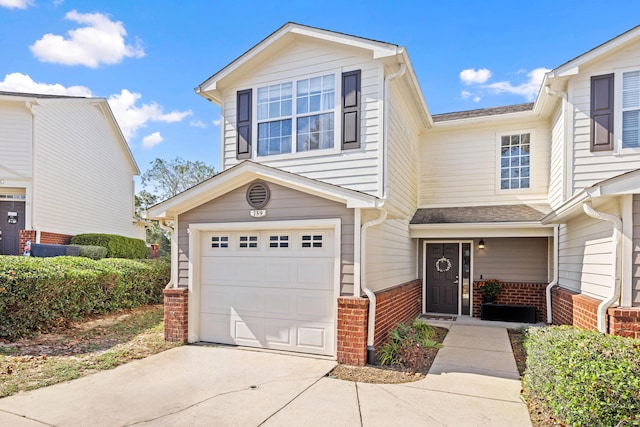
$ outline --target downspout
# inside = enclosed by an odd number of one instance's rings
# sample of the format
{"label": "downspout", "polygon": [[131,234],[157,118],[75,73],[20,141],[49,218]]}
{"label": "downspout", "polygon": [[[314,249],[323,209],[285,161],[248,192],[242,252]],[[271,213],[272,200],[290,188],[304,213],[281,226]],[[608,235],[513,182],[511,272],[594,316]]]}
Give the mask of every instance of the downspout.
{"label": "downspout", "polygon": [[562,200],[566,200],[567,189],[567,185],[565,177],[565,173],[569,170],[566,166],[567,158],[567,143],[569,140],[569,124],[567,120],[568,100],[568,93],[566,92],[552,90],[549,86],[545,86],[545,92],[550,95],[562,98],[562,112],[563,134],[564,132],[562,143],[562,162],[563,166],[562,169],[561,196]]}
{"label": "downspout", "polygon": [[554,228],[553,259],[553,277],[552,281],[546,288],[546,297],[547,319],[548,324],[553,324],[552,313],[552,308],[551,289],[557,285],[559,275],[558,271],[559,265],[559,243],[558,239],[559,233],[559,227],[557,224]]}
{"label": "downspout", "polygon": [[598,331],[607,333],[607,322],[606,314],[608,308],[619,300],[620,292],[620,283],[619,264],[618,260],[619,256],[619,245],[622,228],[622,221],[618,216],[603,212],[594,210],[590,202],[583,202],[583,209],[586,214],[594,219],[608,221],[613,224],[612,242],[613,246],[613,256],[612,271],[613,291],[611,296],[600,303],[597,310]]}
{"label": "downspout", "polygon": [[379,218],[367,222],[362,226],[361,235],[361,253],[360,257],[361,261],[361,289],[366,294],[370,301],[369,305],[367,339],[367,363],[371,364],[375,364],[375,350],[374,346],[375,330],[376,298],[375,294],[367,286],[367,282],[366,275],[367,269],[365,265],[366,255],[366,248],[367,228],[378,225],[385,221],[387,217],[387,211],[381,208]]}
{"label": "downspout", "polygon": [[398,77],[401,77],[406,71],[406,64],[402,63],[399,70],[396,72],[387,76],[384,81],[383,110],[383,171],[382,175],[383,179],[383,190],[382,199],[386,201],[388,186],[388,175],[387,171],[388,157],[388,118],[389,112],[388,107],[389,85],[390,81]]}
{"label": "downspout", "polygon": [[[166,224],[166,220],[163,219],[158,221],[159,227],[169,233],[173,233],[174,232],[174,228]],[[168,289],[177,288],[177,286],[173,281],[173,274],[172,277],[169,282],[165,287],[165,289]],[[172,268],[173,270],[173,265]]]}
{"label": "downspout", "polygon": [[36,189],[35,180],[35,170],[36,172],[35,163],[36,152],[35,135],[36,137],[35,128],[35,123],[36,113],[31,102],[29,101],[25,102],[26,107],[30,112],[32,116],[32,122],[31,126],[32,130],[32,143],[31,166],[31,228],[36,231],[36,241],[33,243],[39,244],[41,239],[41,232],[40,228],[36,225],[35,220],[35,187]]}

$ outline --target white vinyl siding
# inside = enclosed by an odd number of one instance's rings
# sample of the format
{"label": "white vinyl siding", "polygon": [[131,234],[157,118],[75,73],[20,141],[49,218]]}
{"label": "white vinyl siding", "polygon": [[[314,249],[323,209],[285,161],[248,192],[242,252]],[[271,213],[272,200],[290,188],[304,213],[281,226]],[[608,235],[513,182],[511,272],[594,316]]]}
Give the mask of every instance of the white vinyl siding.
{"label": "white vinyl siding", "polygon": [[633,270],[632,285],[632,300],[634,306],[640,306],[640,195],[636,193],[633,197],[633,248],[632,261],[633,265],[632,272]]}
{"label": "white vinyl siding", "polygon": [[[331,74],[335,76],[335,91],[338,96],[341,92],[341,73],[361,69],[361,149],[341,151],[339,145],[331,150],[311,151],[279,156],[253,156],[250,160],[322,181],[379,196],[381,192],[381,178],[378,173],[381,159],[379,154],[380,140],[382,133],[381,120],[382,96],[384,72],[381,63],[363,55],[360,51],[348,48],[336,48],[336,45],[312,41],[303,42],[295,41],[279,54],[268,58],[243,79],[224,89],[222,108],[223,123],[222,138],[222,169],[225,170],[240,162],[236,157],[236,91],[245,89],[262,87],[273,83],[294,82],[308,78]],[[336,140],[340,139],[341,122],[334,121]],[[257,134],[254,120],[253,144],[257,144]]]}
{"label": "white vinyl siding", "polygon": [[[420,164],[419,189],[419,207],[437,207],[499,204],[547,202],[551,145],[551,129],[547,122],[530,122],[518,121],[513,123],[495,123],[479,127],[460,126],[450,130],[431,131],[421,140],[419,154]],[[534,142],[531,147],[531,188],[525,190],[509,191],[500,190],[498,170],[500,159],[496,141],[498,136],[512,132],[520,132],[527,128]]]}
{"label": "white vinyl siding", "polygon": [[[640,65],[640,44],[637,43],[608,56],[605,59],[581,68],[579,74],[570,79],[568,89],[569,101],[573,106],[573,114],[567,124],[573,124],[569,147],[573,147],[572,160],[573,183],[572,188],[572,193],[606,179],[638,168],[640,161],[640,150],[631,148],[621,149],[622,140],[622,76],[623,72],[638,70]],[[614,151],[590,152],[590,94],[591,76],[614,73]]]}
{"label": "white vinyl siding", "polygon": [[255,222],[258,230],[261,223],[276,220],[286,220],[332,218],[341,218],[341,295],[349,295],[353,293],[354,233],[354,215],[352,209],[347,209],[344,205],[293,190],[271,183],[267,183],[271,193],[271,199],[265,209],[268,215],[264,218],[254,218],[250,216],[251,208],[246,200],[246,191],[250,184],[241,187],[212,201],[206,203],[180,215],[178,221],[178,261],[179,265],[178,285],[185,288],[188,284],[189,260],[189,235],[187,231],[189,224],[207,223]]}
{"label": "white vinyl siding", "polygon": [[0,178],[7,184],[10,182],[17,183],[30,182],[32,175],[31,169],[32,149],[32,134],[31,130],[32,116],[25,106],[23,102],[17,103],[6,103],[0,102]]}
{"label": "white vinyl siding", "polygon": [[[613,255],[612,234],[613,230],[610,222],[595,220],[585,215],[581,215],[560,226],[559,245],[559,285],[564,288],[572,290],[601,300],[611,295],[612,288],[612,269]],[[596,210],[620,216],[620,210],[616,200],[604,206],[597,207]]]}
{"label": "white vinyl siding", "polygon": [[485,279],[495,278],[501,281],[523,283],[548,283],[548,238],[485,238],[485,250],[479,250],[477,240],[474,244],[473,273],[475,281],[480,280],[480,275]]}
{"label": "white vinyl siding", "polygon": [[35,173],[34,184],[35,224],[44,231],[73,235],[83,233],[109,233],[144,239],[144,229],[133,224],[133,170],[125,149],[117,138],[114,130],[98,107],[87,102],[57,101],[34,106],[36,112],[35,127],[36,150],[34,164]]}

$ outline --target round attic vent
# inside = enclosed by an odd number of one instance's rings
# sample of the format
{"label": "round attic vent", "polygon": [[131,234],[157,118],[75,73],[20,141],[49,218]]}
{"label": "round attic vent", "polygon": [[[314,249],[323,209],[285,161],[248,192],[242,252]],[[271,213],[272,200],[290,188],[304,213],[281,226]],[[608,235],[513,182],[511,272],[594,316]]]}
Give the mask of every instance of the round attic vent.
{"label": "round attic vent", "polygon": [[270,196],[270,191],[268,187],[265,183],[257,182],[250,185],[247,191],[246,196],[248,202],[250,206],[256,209],[260,209],[264,207],[268,203]]}

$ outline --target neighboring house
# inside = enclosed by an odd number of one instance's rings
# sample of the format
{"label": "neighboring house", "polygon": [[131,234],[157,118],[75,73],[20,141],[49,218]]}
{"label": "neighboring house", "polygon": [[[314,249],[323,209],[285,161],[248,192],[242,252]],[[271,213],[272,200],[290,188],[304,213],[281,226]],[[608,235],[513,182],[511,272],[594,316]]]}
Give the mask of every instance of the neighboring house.
{"label": "neighboring house", "polygon": [[81,233],[110,233],[144,239],[144,226],[134,219],[134,176],[140,174],[137,165],[105,99],[0,92],[0,255],[22,255],[25,242],[68,244],[72,236]]}
{"label": "neighboring house", "polygon": [[538,319],[629,335],[640,314],[640,152],[638,125],[640,110],[640,26],[548,73],[535,103],[431,116],[406,51],[400,46],[295,24],[289,22],[196,88],[200,95],[222,107],[221,174],[148,210],[149,217],[173,221],[172,252],[172,289],[165,290],[167,339],[227,343],[329,355],[344,363],[363,364],[398,321],[405,321],[421,313],[479,316],[482,300],[478,285],[484,279],[499,279],[503,286],[498,303],[535,306]]}

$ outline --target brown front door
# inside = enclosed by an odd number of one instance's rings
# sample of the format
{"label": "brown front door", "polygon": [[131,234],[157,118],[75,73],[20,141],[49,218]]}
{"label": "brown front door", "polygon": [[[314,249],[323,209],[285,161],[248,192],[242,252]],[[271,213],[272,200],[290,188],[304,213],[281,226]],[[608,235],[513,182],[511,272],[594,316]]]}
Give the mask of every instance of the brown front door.
{"label": "brown front door", "polygon": [[19,246],[19,230],[25,229],[25,202],[9,201],[0,201],[0,255],[21,255],[21,249]]}
{"label": "brown front door", "polygon": [[426,282],[426,312],[443,313],[458,314],[458,305],[459,243],[434,243],[432,244],[427,244],[425,260]]}

